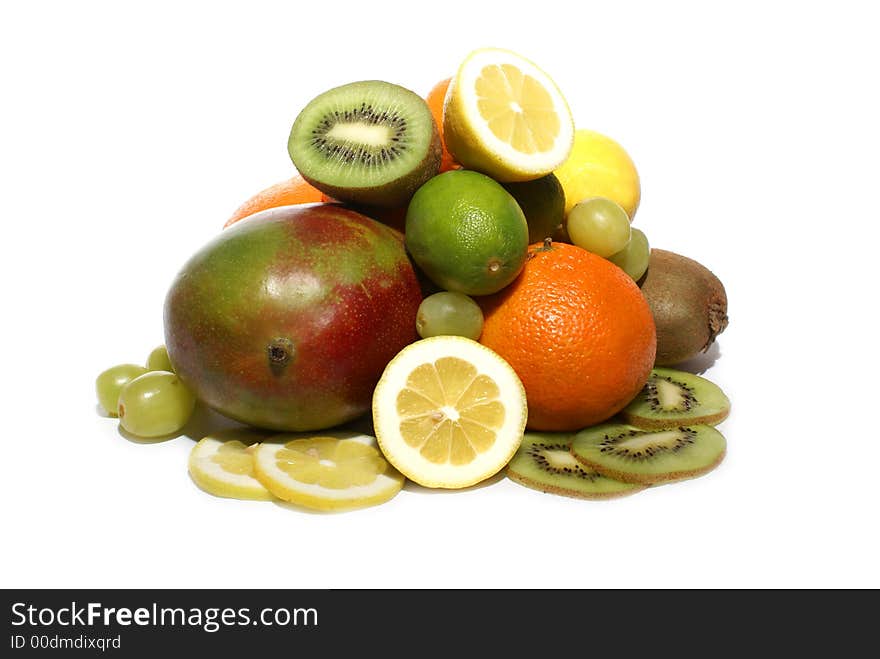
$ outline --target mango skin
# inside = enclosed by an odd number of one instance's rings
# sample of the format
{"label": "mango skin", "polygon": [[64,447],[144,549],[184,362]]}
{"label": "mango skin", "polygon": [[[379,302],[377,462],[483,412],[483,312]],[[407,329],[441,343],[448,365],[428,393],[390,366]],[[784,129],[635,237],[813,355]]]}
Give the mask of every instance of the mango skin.
{"label": "mango skin", "polygon": [[280,431],[317,431],[349,421],[369,411],[373,390],[388,362],[404,347],[417,339],[415,320],[422,294],[399,232],[337,204],[306,204],[265,210],[224,230],[186,263],[170,287],[164,306],[165,343],[175,372],[202,402],[224,415],[249,425]]}

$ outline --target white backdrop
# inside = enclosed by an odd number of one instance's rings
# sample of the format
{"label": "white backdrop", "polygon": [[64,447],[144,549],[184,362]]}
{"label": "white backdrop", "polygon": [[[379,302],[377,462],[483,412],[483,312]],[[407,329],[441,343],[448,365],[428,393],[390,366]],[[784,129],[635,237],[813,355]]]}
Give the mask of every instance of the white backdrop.
{"label": "white backdrop", "polygon": [[[3,63],[0,132],[4,374],[0,570],[1,587],[880,587],[877,511],[880,434],[872,421],[877,408],[876,297],[878,126],[876,29],[863,3],[740,2],[723,12],[701,2],[449,2],[441,4],[385,3],[199,3],[6,2],[0,10],[0,59]],[[98,415],[92,382],[99,371],[118,362],[141,362],[162,339],[162,302],[171,279],[190,254],[217,233],[231,212],[254,192],[293,174],[285,146],[291,122],[308,99],[332,86],[360,79],[384,78],[424,94],[474,48],[491,45],[519,50],[551,74],[567,97],[578,126],[601,131],[625,145],[642,175],[642,203],[635,220],[654,244],[695,258],[714,270],[728,288],[731,323],[706,374],[730,394],[734,413],[721,427],[730,449],[724,464],[706,477],[603,503],[543,495],[502,480],[464,492],[431,492],[409,487],[387,505],[346,514],[309,514],[273,504],[216,499],[195,488],[186,473],[189,437],[146,446],[122,438],[115,421]]]}

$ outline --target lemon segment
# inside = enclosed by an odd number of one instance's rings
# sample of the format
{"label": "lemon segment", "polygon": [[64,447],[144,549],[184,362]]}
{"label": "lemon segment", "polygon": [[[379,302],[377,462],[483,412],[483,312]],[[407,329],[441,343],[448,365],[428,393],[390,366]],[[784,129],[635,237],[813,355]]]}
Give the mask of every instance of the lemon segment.
{"label": "lemon segment", "polygon": [[566,101],[551,78],[532,62],[511,51],[489,48],[472,52],[464,61],[449,86],[444,105],[444,137],[448,150],[464,167],[483,172],[502,182],[523,181],[539,178],[551,172],[565,161],[571,149],[574,132],[573,120]]}
{"label": "lemon segment", "polygon": [[456,336],[437,336],[418,341],[404,348],[387,366],[375,390],[373,400],[373,422],[379,445],[387,459],[408,478],[424,486],[455,489],[469,486],[492,476],[505,466],[521,442],[526,420],[527,408],[523,386],[513,370],[500,356],[473,340]]}
{"label": "lemon segment", "polygon": [[276,435],[256,449],[254,459],[256,476],[267,489],[280,499],[316,510],[335,510],[359,508],[385,502],[397,494],[403,486],[404,477],[385,460],[379,450],[374,437],[353,432],[337,431],[324,431],[319,434],[311,433],[299,433]]}
{"label": "lemon segment", "polygon": [[198,442],[191,450],[188,463],[189,472],[194,482],[203,490],[215,496],[249,500],[274,500],[275,498],[257,479],[254,474],[253,450],[257,442],[270,434],[250,429],[231,429],[207,436]]}
{"label": "lemon segment", "polygon": [[540,83],[512,64],[485,66],[479,73],[475,83],[478,112],[491,131],[498,139],[508,143],[517,151],[528,154],[550,151],[560,130],[560,122],[555,110],[553,99]]}

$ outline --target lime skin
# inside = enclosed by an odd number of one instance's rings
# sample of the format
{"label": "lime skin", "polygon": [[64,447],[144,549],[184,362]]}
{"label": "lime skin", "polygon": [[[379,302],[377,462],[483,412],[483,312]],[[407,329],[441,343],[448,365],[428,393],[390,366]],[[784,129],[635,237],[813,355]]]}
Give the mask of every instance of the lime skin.
{"label": "lime skin", "polygon": [[418,189],[408,207],[405,230],[406,247],[412,258],[430,279],[442,289],[470,295],[487,295],[497,292],[513,281],[521,270],[527,257],[529,228],[522,210],[512,195],[493,179],[480,173],[467,170],[456,170],[437,175]]}

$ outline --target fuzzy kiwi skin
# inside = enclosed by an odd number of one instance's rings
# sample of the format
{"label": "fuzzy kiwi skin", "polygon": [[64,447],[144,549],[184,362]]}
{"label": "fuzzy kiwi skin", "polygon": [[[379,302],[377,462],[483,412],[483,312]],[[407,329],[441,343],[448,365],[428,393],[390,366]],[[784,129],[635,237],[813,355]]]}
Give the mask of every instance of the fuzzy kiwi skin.
{"label": "fuzzy kiwi skin", "polygon": [[641,290],[651,308],[657,331],[657,346],[655,366],[673,366],[707,350],[728,325],[727,296],[722,282],[706,267],[694,260],[666,250],[652,248],[647,272],[641,281]]}

